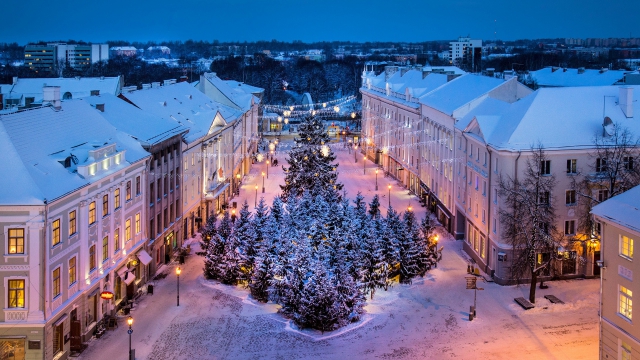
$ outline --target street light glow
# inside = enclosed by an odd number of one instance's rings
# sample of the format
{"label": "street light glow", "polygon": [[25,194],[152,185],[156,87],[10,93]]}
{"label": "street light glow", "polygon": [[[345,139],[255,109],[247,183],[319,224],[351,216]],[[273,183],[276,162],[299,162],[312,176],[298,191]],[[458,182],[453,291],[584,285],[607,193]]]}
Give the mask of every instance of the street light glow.
{"label": "street light glow", "polygon": [[181,269],[182,268],[178,267],[176,269],[176,274],[179,276],[181,273]]}
{"label": "street light glow", "polygon": [[127,323],[129,326],[130,327],[131,327],[133,323],[133,319],[130,315],[127,319]]}

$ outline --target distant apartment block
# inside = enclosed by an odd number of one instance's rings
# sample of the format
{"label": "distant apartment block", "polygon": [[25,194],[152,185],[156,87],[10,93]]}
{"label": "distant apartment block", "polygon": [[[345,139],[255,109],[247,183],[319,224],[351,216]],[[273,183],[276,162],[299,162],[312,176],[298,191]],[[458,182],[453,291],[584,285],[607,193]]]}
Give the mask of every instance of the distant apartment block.
{"label": "distant apartment block", "polygon": [[100,61],[105,61],[109,59],[109,49],[107,44],[87,44],[83,45],[77,44],[55,43],[50,43],[45,45],[29,44],[25,46],[25,65],[34,70],[53,70],[57,63],[67,63],[74,68],[83,68]]}
{"label": "distant apartment block", "polygon": [[449,59],[449,63],[457,66],[467,71],[478,71],[480,68],[480,62],[482,54],[482,40],[478,39],[472,39],[468,37],[460,37],[458,41],[450,42]]}
{"label": "distant apartment block", "polygon": [[111,47],[110,50],[110,55],[113,56],[136,56],[138,49],[132,46],[120,46],[116,47]]}

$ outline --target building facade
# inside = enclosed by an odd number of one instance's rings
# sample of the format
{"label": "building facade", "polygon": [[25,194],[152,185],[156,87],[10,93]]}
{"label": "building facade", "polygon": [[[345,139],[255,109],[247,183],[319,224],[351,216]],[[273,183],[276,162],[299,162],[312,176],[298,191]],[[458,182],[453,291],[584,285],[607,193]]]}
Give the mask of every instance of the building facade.
{"label": "building facade", "polygon": [[638,283],[633,281],[633,274],[640,271],[640,267],[634,256],[634,240],[640,239],[640,187],[636,187],[594,207],[592,211],[596,219],[601,225],[601,253],[602,257],[599,262],[601,283],[600,300],[600,334],[599,359],[632,359],[638,357],[640,350],[640,329],[634,322],[632,307],[634,295],[640,294],[640,287]]}
{"label": "building facade", "polygon": [[79,69],[87,67],[96,62],[105,61],[109,60],[109,51],[108,44],[77,44],[55,43],[50,43],[45,45],[33,44],[29,44],[25,46],[25,65],[31,69],[37,71],[52,71],[61,66],[67,64],[73,68]]}
{"label": "building facade", "polygon": [[480,64],[482,57],[482,40],[478,39],[472,39],[468,37],[460,37],[458,41],[450,42],[449,59],[449,63],[471,72],[479,72],[481,69]]}
{"label": "building facade", "polygon": [[[0,348],[10,348],[15,359],[66,359],[73,350],[79,350],[82,343],[92,337],[99,321],[126,304],[125,299],[132,299],[146,280],[146,266],[151,260],[144,247],[147,241],[144,219],[146,164],[149,154],[135,141],[112,126],[87,104],[77,100],[60,103],[59,88],[44,88],[51,105],[0,116],[2,143],[7,156],[2,159],[0,166],[16,175],[5,180],[2,187],[0,220],[3,231],[0,236],[5,252],[0,271],[4,286],[0,290],[5,302],[5,309],[0,316]],[[105,300],[100,295],[104,291],[113,294],[113,299]],[[32,130],[27,135],[23,131],[25,126]]]}

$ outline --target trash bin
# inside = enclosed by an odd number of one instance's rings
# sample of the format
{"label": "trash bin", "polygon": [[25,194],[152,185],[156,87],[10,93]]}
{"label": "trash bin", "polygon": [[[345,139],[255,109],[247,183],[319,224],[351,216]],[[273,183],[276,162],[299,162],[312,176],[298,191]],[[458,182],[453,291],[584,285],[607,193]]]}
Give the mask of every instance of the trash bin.
{"label": "trash bin", "polygon": [[152,284],[148,284],[147,287],[147,293],[149,294],[153,294],[154,288]]}

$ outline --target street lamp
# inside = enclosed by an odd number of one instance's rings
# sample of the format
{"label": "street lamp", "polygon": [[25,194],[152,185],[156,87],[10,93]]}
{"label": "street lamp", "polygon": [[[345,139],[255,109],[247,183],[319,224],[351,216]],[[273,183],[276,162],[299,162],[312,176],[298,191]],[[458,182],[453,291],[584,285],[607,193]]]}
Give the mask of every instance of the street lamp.
{"label": "street lamp", "polygon": [[236,191],[239,195],[239,190],[240,184],[241,174],[239,173],[236,174],[237,183],[236,187]]}
{"label": "street lamp", "polygon": [[357,162],[357,158],[356,156],[357,150],[357,144],[354,143],[354,162],[358,163]]}
{"label": "street lamp", "polygon": [[262,172],[262,176],[263,180],[262,185],[262,193],[265,193],[265,172]]}
{"label": "street lamp", "polygon": [[178,267],[176,268],[177,280],[177,306],[179,306],[179,279],[181,271],[180,267]]}
{"label": "street lamp", "polygon": [[363,156],[363,174],[366,174],[366,153],[365,151],[365,156]]}
{"label": "street lamp", "polygon": [[390,194],[391,186],[389,183],[388,187],[389,193],[389,209],[391,206],[391,201]]}
{"label": "street lamp", "polygon": [[132,349],[131,340],[133,331],[132,329],[133,319],[130,315],[127,319],[127,323],[129,327],[128,331],[127,331],[129,335],[129,360],[134,360],[134,356],[135,357],[132,353]]}
{"label": "street lamp", "polygon": [[378,191],[378,169],[376,168],[375,172],[376,176],[375,191]]}
{"label": "street lamp", "polygon": [[257,207],[257,203],[258,189],[258,185],[255,185],[255,190],[256,194],[255,199],[254,207]]}
{"label": "street lamp", "polygon": [[268,170],[270,162],[269,160],[266,160],[266,173],[268,179]]}
{"label": "street lamp", "polygon": [[235,222],[236,218],[236,210],[234,209],[232,209],[232,213],[231,218],[232,218],[232,222]]}

